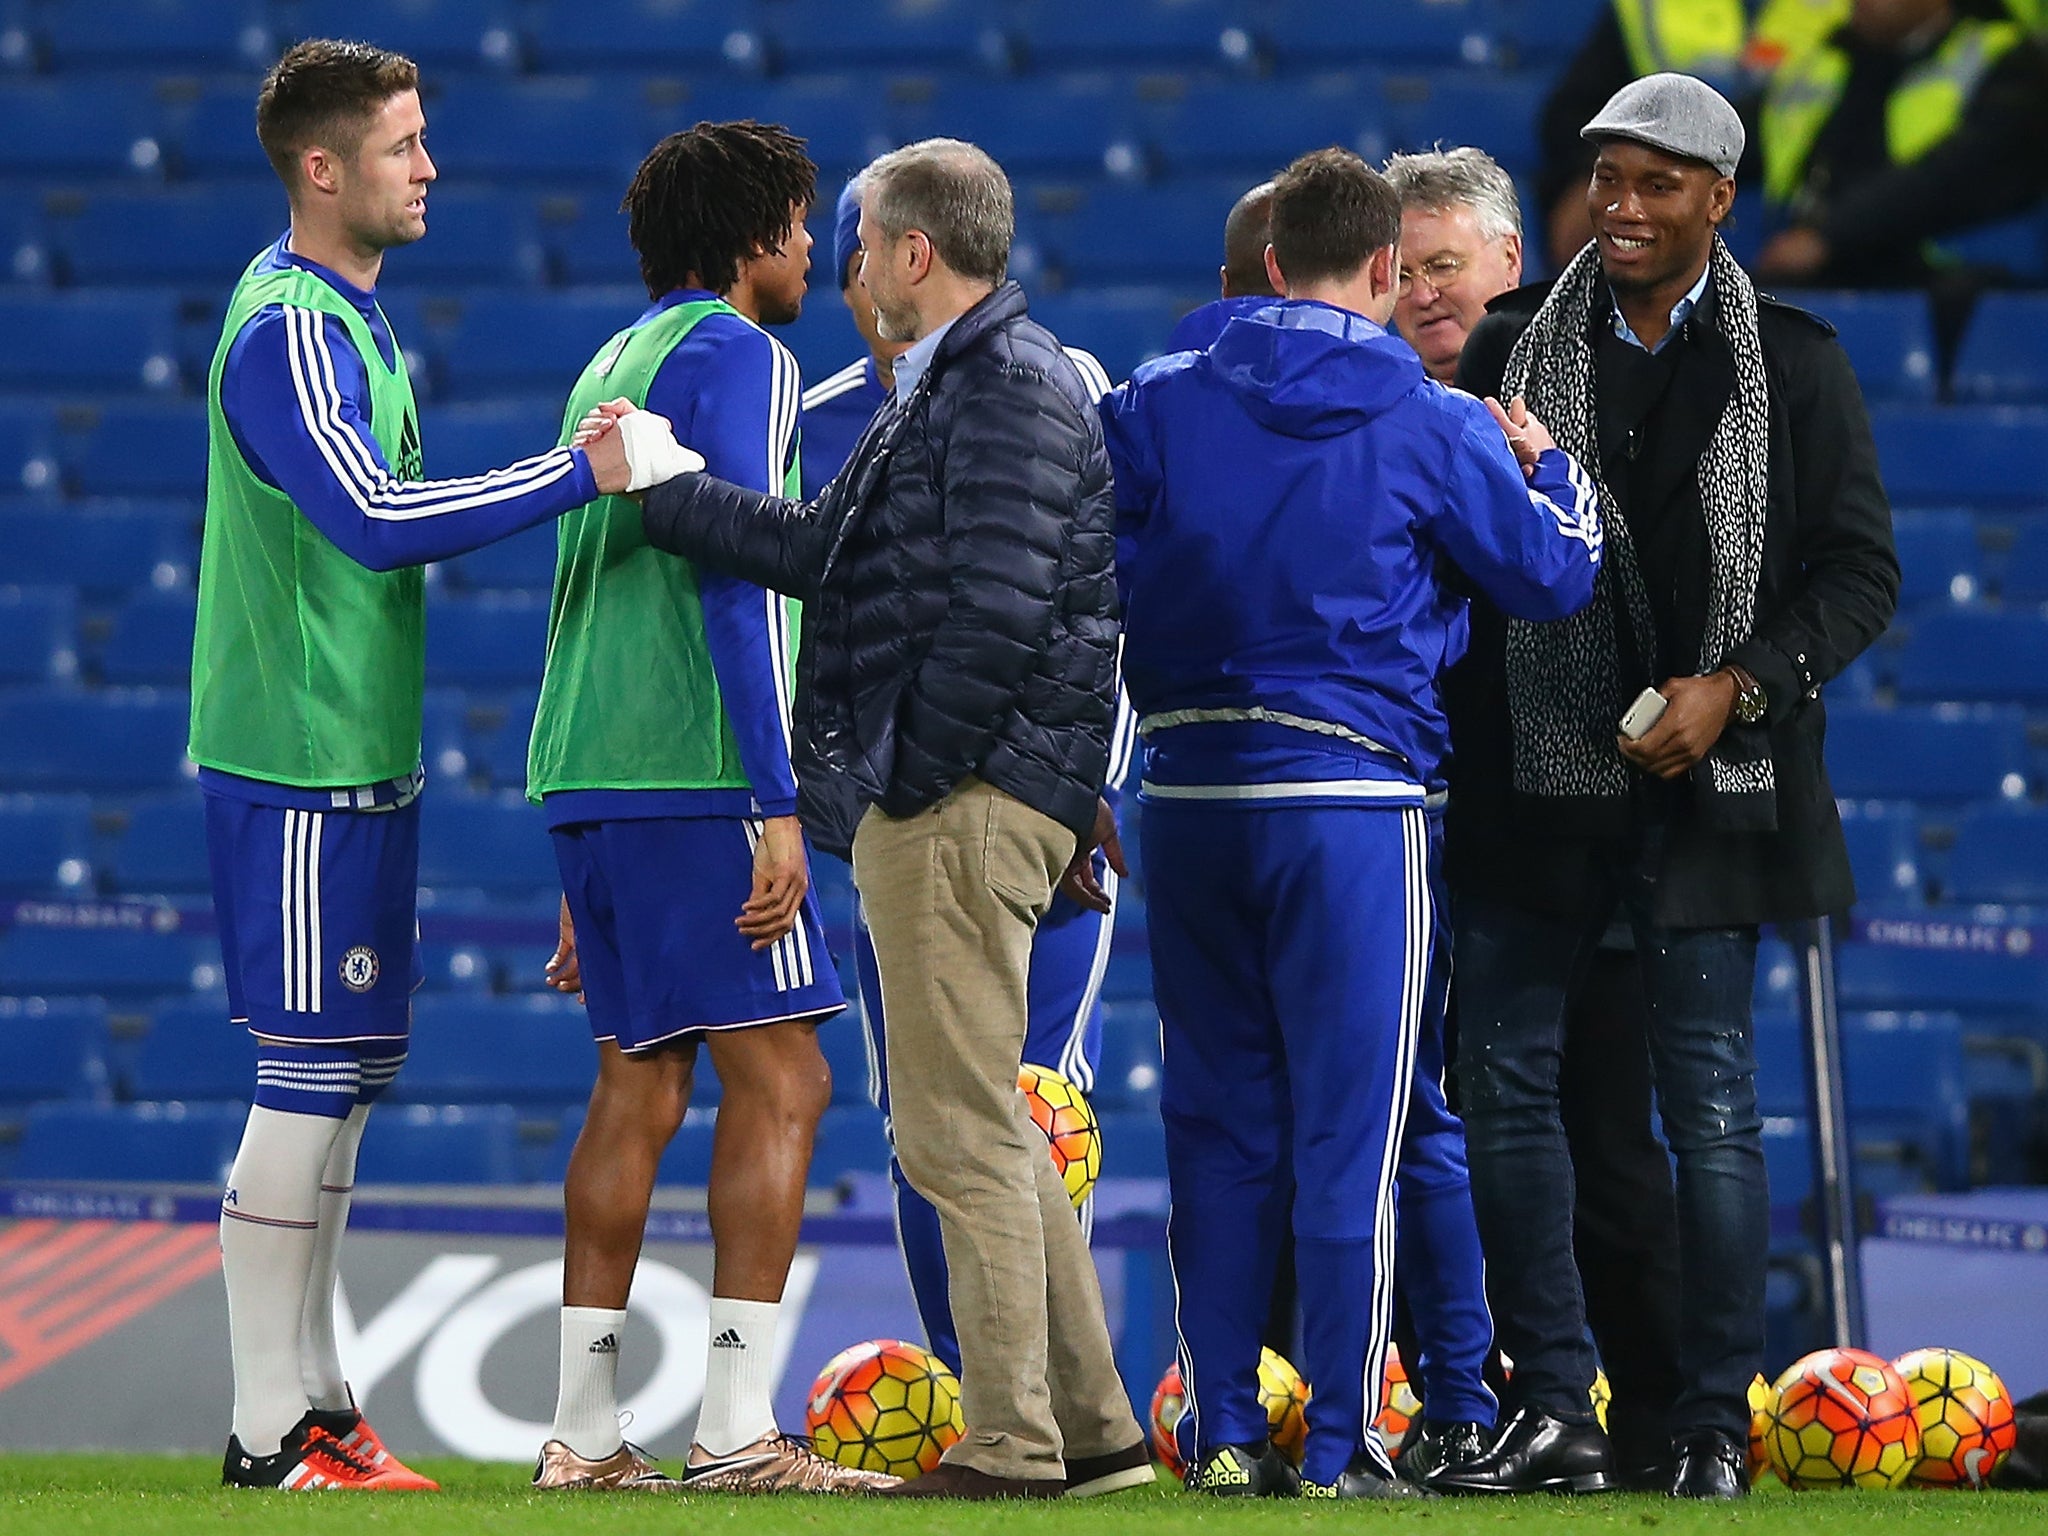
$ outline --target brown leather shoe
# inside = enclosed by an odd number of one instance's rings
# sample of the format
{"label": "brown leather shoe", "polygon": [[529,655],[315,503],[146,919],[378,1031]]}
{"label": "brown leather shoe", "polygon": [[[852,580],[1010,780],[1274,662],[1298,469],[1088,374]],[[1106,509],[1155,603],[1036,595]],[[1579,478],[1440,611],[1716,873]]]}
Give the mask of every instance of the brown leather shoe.
{"label": "brown leather shoe", "polygon": [[950,1498],[980,1501],[1010,1499],[1057,1499],[1065,1494],[1067,1485],[1064,1479],[1018,1479],[995,1476],[965,1465],[942,1461],[936,1468],[920,1476],[874,1492],[876,1497],[919,1498]]}
{"label": "brown leather shoe", "polygon": [[1066,1463],[1065,1497],[1082,1498],[1113,1493],[1133,1488],[1155,1486],[1157,1479],[1149,1444],[1142,1439],[1124,1450],[1091,1457],[1069,1458]]}

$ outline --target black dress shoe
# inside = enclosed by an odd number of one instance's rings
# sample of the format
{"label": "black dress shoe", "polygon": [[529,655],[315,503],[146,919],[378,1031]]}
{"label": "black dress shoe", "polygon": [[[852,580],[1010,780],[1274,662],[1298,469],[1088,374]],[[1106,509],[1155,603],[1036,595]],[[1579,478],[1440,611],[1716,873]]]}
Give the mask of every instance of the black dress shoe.
{"label": "black dress shoe", "polygon": [[1700,1431],[1683,1439],[1677,1447],[1677,1468],[1669,1489],[1670,1497],[1710,1500],[1729,1500],[1747,1497],[1751,1490],[1746,1447],[1716,1431]]}
{"label": "black dress shoe", "polygon": [[1430,1479],[1429,1488],[1444,1494],[1514,1494],[1544,1491],[1581,1493],[1605,1491],[1615,1486],[1613,1459],[1607,1436],[1597,1423],[1569,1424],[1533,1406],[1523,1406],[1506,1421],[1486,1453],[1461,1466],[1447,1468]]}
{"label": "black dress shoe", "polygon": [[1218,1446],[1197,1464],[1189,1468],[1184,1481],[1187,1491],[1221,1497],[1297,1497],[1302,1484],[1297,1471],[1269,1441],[1252,1444]]}
{"label": "black dress shoe", "polygon": [[1359,1453],[1346,1467],[1333,1484],[1321,1485],[1305,1479],[1301,1481],[1300,1496],[1305,1499],[1390,1499],[1435,1497],[1429,1491],[1404,1476],[1385,1477],[1364,1453]]}
{"label": "black dress shoe", "polygon": [[1395,1459],[1396,1471],[1414,1483],[1425,1483],[1436,1474],[1449,1468],[1467,1465],[1487,1451],[1488,1430],[1476,1422],[1447,1422],[1422,1421],[1419,1431],[1409,1437],[1401,1452]]}

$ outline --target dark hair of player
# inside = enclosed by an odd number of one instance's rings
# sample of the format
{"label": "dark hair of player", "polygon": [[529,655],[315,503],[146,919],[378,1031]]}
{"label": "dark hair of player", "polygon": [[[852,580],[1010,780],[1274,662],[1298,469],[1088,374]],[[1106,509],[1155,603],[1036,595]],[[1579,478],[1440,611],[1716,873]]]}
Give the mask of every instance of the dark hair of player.
{"label": "dark hair of player", "polygon": [[411,59],[366,43],[328,39],[309,39],[292,46],[273,66],[260,86],[256,109],[257,136],[269,160],[289,190],[296,187],[299,156],[315,144],[349,160],[354,157],[375,114],[392,96],[418,88],[419,71]]}
{"label": "dark hair of player", "polygon": [[813,201],[818,170],[804,151],[804,141],[781,127],[747,120],[724,123],[703,122],[665,138],[642,161],[621,204],[629,216],[629,233],[649,295],[655,297],[694,283],[721,295],[735,286],[741,262],[779,247],[791,235],[794,210]]}
{"label": "dark hair of player", "polygon": [[1350,277],[1378,251],[1398,244],[1402,225],[1401,199],[1384,177],[1353,152],[1333,147],[1307,153],[1292,163],[1274,182],[1270,239],[1280,270],[1291,286]]}

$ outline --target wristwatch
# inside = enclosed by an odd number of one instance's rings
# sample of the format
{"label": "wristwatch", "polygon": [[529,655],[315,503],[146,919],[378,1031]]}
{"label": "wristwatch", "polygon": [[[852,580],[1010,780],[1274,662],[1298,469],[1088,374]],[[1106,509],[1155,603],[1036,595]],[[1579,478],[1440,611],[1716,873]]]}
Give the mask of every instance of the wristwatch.
{"label": "wristwatch", "polygon": [[1755,725],[1764,721],[1768,708],[1768,699],[1760,683],[1744,668],[1731,663],[1723,666],[1736,683],[1738,691],[1733,707],[1733,717],[1742,725]]}

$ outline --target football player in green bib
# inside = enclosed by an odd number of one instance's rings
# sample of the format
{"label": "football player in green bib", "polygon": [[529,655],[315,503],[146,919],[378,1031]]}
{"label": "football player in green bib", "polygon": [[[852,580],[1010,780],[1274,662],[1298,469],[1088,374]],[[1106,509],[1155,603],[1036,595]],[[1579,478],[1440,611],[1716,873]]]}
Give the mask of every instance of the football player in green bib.
{"label": "football player in green bib", "polygon": [[[896,1480],[836,1465],[778,1429],[770,1401],[780,1300],[795,1251],[814,1134],[832,1088],[815,1029],[845,1006],[809,881],[790,740],[799,605],[746,582],[701,569],[647,546],[637,501],[611,496],[562,520],[545,673],[529,754],[529,796],[542,804],[563,873],[565,947],[552,979],[583,992],[599,1052],[598,1080],[566,1176],[567,1235],[557,1415],[533,1478],[539,1488],[858,1491]],[[765,328],[797,318],[812,244],[803,223],[817,174],[799,141],[778,127],[707,122],[661,141],[642,164],[624,200],[651,307],[597,351],[567,401],[564,441],[592,406],[621,398],[673,423],[715,471],[759,490],[795,493],[800,382],[794,358]],[[709,1216],[716,1252],[704,1397],[687,1463],[671,1478],[622,1438],[615,1387],[628,1298],[658,1164],[689,1103],[701,1041],[723,1085],[709,1175]]]}
{"label": "football player in green bib", "polygon": [[230,1016],[257,1037],[255,1099],[223,1199],[221,1234],[236,1395],[223,1482],[292,1489],[433,1487],[392,1458],[355,1406],[337,1358],[333,1321],[338,1256],[366,1116],[405,1058],[414,985],[425,606],[421,566],[483,545],[630,485],[623,452],[557,448],[471,479],[423,481],[417,415],[404,357],[375,299],[384,251],[422,238],[435,168],[425,146],[416,67],[407,59],[363,44],[315,40],[296,45],[272,69],[257,98],[257,135],[291,197],[290,231],[253,259],[232,295],[209,379],[208,487],[192,676],[190,755],[200,769]]}

